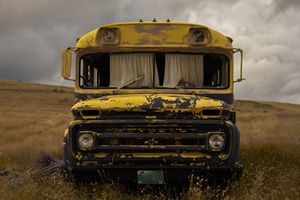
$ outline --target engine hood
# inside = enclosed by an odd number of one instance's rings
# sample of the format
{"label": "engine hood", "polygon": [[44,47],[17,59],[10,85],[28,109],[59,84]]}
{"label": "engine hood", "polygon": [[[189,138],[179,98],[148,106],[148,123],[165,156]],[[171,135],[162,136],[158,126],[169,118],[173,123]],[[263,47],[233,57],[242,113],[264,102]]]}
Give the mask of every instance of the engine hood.
{"label": "engine hood", "polygon": [[195,114],[199,114],[205,109],[229,110],[231,108],[230,105],[222,101],[196,95],[163,94],[127,94],[125,95],[110,95],[98,98],[86,100],[81,101],[75,104],[72,108],[73,113],[78,112],[85,110],[98,110],[102,112],[110,111],[123,112],[145,112],[149,111],[154,112],[171,112],[182,113],[187,112]]}

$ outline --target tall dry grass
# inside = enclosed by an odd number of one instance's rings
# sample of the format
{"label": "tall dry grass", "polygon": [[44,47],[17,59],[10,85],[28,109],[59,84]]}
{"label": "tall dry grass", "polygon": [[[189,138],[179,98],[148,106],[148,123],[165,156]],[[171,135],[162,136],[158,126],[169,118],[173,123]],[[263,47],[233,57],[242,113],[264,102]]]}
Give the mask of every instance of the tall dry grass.
{"label": "tall dry grass", "polygon": [[7,176],[0,176],[0,199],[115,199],[221,199],[300,199],[300,148],[299,144],[300,116],[300,106],[296,105],[267,102],[241,101],[236,101],[237,123],[241,132],[241,160],[245,165],[245,172],[243,177],[240,181],[231,183],[228,187],[213,187],[202,183],[194,184],[182,193],[172,191],[140,188],[130,192],[125,192],[122,186],[111,184],[87,186],[78,186],[64,180],[60,177],[26,178],[19,184],[10,184],[10,179],[21,174],[25,171],[38,165],[38,159],[45,154],[58,158],[62,158],[62,140],[64,131],[72,117],[69,111],[73,103],[72,89],[21,83],[16,81],[0,81],[0,170],[5,169],[9,171]]}
{"label": "tall dry grass", "polygon": [[38,157],[46,153],[61,158],[62,156],[61,152],[63,132],[72,118],[70,111],[73,101],[72,89],[68,88],[21,83],[16,81],[0,81],[0,132],[1,136],[0,145],[0,167],[10,168],[12,167],[17,168],[32,167]]}

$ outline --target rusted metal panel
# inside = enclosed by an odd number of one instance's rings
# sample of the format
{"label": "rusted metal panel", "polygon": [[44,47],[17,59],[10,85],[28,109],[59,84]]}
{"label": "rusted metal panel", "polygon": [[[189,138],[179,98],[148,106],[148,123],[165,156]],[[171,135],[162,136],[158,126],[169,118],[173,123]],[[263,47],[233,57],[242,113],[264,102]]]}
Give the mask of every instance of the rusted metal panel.
{"label": "rusted metal panel", "polygon": [[155,110],[158,112],[168,111],[173,112],[191,112],[195,114],[199,114],[203,108],[207,108],[226,109],[230,109],[229,105],[222,101],[199,96],[191,95],[162,94],[145,95],[139,94],[133,94],[129,95],[116,95],[106,96],[94,99],[79,102],[75,104],[72,108],[72,110],[92,110],[96,109],[104,111],[108,110],[115,111],[140,111]]}

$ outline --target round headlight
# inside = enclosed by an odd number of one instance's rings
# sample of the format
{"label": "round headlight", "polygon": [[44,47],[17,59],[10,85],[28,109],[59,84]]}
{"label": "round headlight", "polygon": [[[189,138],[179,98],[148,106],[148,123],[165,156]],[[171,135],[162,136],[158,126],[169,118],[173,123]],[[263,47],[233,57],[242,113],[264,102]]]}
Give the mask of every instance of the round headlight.
{"label": "round headlight", "polygon": [[78,143],[80,148],[87,149],[91,149],[94,145],[94,138],[92,134],[90,133],[82,133],[78,138]]}
{"label": "round headlight", "polygon": [[225,135],[220,133],[213,133],[209,135],[209,137],[208,142],[209,146],[212,150],[219,151],[223,149],[225,145]]}

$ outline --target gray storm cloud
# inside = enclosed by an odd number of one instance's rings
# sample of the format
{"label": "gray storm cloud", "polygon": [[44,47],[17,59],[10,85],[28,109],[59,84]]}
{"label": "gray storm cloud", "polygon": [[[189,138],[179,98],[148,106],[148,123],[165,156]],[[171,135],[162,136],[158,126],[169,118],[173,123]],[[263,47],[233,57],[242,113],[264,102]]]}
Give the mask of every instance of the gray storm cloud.
{"label": "gray storm cloud", "polygon": [[243,48],[245,52],[244,67],[244,75],[247,80],[235,85],[236,99],[257,99],[281,101],[300,103],[300,37],[300,0],[269,0],[265,1],[253,0],[246,1],[232,0],[228,1],[166,0],[162,1],[158,0],[147,1],[143,0],[119,0],[101,1],[91,0],[87,1],[71,0],[60,1],[56,0],[47,1],[43,0],[36,1],[32,0],[23,1],[11,0],[0,0],[0,79],[14,79],[35,82],[57,84],[67,84],[59,76],[60,56],[61,50],[67,46],[73,46],[77,37],[103,24],[127,21],[136,21],[140,19],[149,20],[156,18],[163,21],[169,18],[173,21],[188,21],[207,25],[233,38],[235,46]]}

